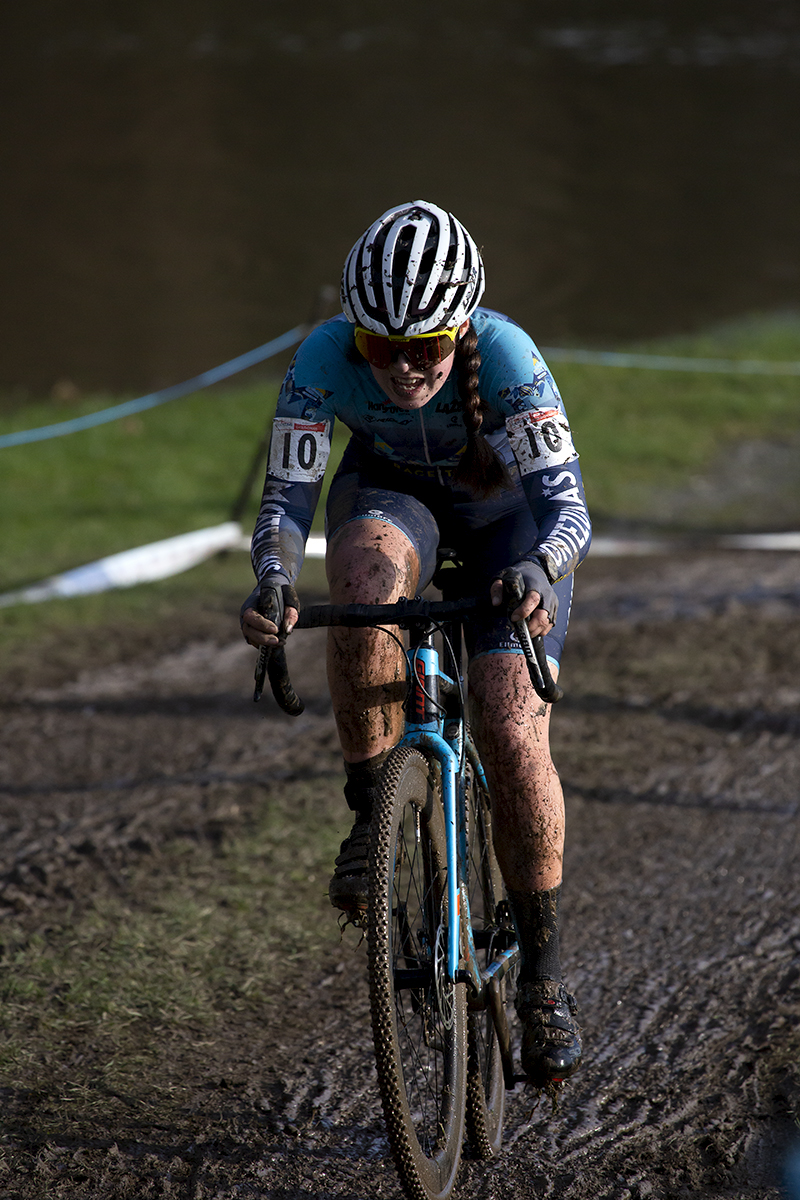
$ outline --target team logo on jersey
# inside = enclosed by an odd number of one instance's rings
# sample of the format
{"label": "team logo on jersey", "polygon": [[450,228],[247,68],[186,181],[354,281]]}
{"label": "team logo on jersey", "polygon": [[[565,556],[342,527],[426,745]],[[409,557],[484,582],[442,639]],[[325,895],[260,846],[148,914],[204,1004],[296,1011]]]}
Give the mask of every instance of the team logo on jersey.
{"label": "team logo on jersey", "polygon": [[386,441],[374,435],[373,446],[375,453],[388,458],[401,457]]}
{"label": "team logo on jersey", "polygon": [[282,383],[279,395],[279,403],[291,398],[294,387],[295,373],[297,354],[295,353],[290,363],[287,371]]}
{"label": "team logo on jersey", "polygon": [[577,458],[569,426],[565,416],[558,408],[530,410],[507,418],[506,424],[510,445],[522,476],[568,463]]}
{"label": "team logo on jersey", "polygon": [[543,399],[548,385],[554,391],[553,379],[545,368],[535,372],[532,382],[501,389],[498,393],[499,399],[507,401],[516,411],[520,412],[528,410],[530,398]]}
{"label": "team logo on jersey", "polygon": [[449,402],[442,401],[436,404],[435,412],[450,415],[461,415],[463,408],[463,403],[459,397]]}
{"label": "team logo on jersey", "polygon": [[333,392],[325,389],[310,387],[292,387],[287,393],[285,399],[287,404],[302,404],[301,417],[306,420],[311,420],[316,414],[321,404],[331,396]]}
{"label": "team logo on jersey", "polygon": [[273,477],[296,483],[315,483],[323,477],[330,450],[329,422],[321,421],[316,423],[293,418],[275,417],[270,447],[269,470]]}

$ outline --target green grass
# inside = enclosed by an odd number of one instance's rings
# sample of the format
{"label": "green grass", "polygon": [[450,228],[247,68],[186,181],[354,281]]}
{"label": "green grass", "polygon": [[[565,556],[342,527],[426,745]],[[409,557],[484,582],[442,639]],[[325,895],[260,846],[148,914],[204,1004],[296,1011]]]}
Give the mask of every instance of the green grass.
{"label": "green grass", "polygon": [[248,811],[247,827],[232,831],[220,846],[178,837],[164,842],[156,858],[126,870],[124,894],[99,886],[82,908],[51,912],[44,927],[34,919],[3,921],[0,975],[3,1033],[0,1043],[0,1079],[6,1087],[62,1091],[64,1098],[104,1103],[96,1081],[132,1096],[146,1095],[159,1073],[159,1058],[174,1055],[176,1043],[198,1044],[214,1036],[217,1025],[268,1019],[272,1005],[284,1002],[286,988],[301,958],[320,954],[338,942],[339,934],[324,896],[340,830],[325,789],[294,783],[272,793],[237,794],[237,802]]}
{"label": "green grass", "polygon": [[[4,551],[0,574],[0,588],[5,590],[131,547],[227,520],[257,445],[274,410],[278,389],[275,383],[223,391],[204,391],[141,414],[59,438],[0,451],[3,470],[0,479],[0,504],[4,517]],[[47,424],[110,406],[116,398],[95,396],[65,410],[64,403],[44,402],[26,406],[0,418],[0,432]],[[260,488],[259,480],[246,520],[253,520]],[[341,452],[345,434],[339,432],[334,453]]]}
{"label": "green grass", "polygon": [[[227,520],[277,400],[278,383],[268,382],[237,389],[202,392],[139,415],[49,441],[0,450],[0,510],[3,515],[3,553],[0,562],[0,592],[10,591],[117,552]],[[57,656],[60,641],[73,638],[76,631],[104,627],[107,637],[116,625],[120,650],[124,650],[125,630],[174,618],[188,626],[209,605],[228,608],[233,616],[254,582],[247,554],[234,552],[171,579],[103,594],[0,609],[0,664],[7,666],[32,638],[49,645]],[[0,406],[0,433],[53,423],[117,403],[118,397],[98,396],[68,405],[54,401]],[[262,488],[259,478],[243,521],[244,529],[252,528]],[[303,572],[316,588],[323,584],[312,562]],[[343,428],[335,434],[334,460],[347,442]],[[321,531],[325,504],[320,503],[314,527]]]}
{"label": "green grass", "polygon": [[[706,469],[738,443],[757,439],[781,441],[800,437],[800,379],[796,376],[762,376],[605,367],[562,363],[553,367],[568,408],[594,517],[652,518],[654,497],[664,488],[680,488],[690,476]],[[800,315],[784,315],[738,322],[692,337],[665,339],[632,347],[639,352],[701,357],[800,361]]]}

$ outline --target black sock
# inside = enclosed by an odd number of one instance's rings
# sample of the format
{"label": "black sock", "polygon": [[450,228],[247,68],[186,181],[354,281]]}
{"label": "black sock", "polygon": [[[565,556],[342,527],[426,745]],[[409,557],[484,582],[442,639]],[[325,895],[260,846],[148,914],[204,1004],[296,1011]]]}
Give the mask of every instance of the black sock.
{"label": "black sock", "polygon": [[379,792],[382,767],[390,751],[385,751],[366,760],[356,763],[344,762],[347,778],[344,789],[344,795],[350,809],[357,814],[359,821],[368,822],[371,818],[373,806],[377,799]]}
{"label": "black sock", "polygon": [[521,951],[519,983],[530,982],[536,979],[547,978],[560,982],[562,978],[560,959],[559,926],[559,913],[561,884],[554,888],[543,892],[523,893],[508,891],[508,898]]}

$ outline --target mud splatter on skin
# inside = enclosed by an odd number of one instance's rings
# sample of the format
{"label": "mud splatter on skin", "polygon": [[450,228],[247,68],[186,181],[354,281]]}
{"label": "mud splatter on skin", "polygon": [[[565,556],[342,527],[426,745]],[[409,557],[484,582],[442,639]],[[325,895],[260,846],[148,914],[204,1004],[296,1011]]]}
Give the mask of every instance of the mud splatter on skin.
{"label": "mud splatter on skin", "polygon": [[561,881],[565,826],[563,796],[560,781],[550,754],[549,743],[550,706],[543,706],[531,689],[524,663],[515,656],[495,655],[476,661],[471,669],[470,692],[472,726],[493,795],[495,811],[495,841],[499,861],[507,886],[520,892],[547,891]]}
{"label": "mud splatter on skin", "polygon": [[[328,636],[327,660],[329,685],[343,754],[352,761],[370,757],[390,747],[399,739],[402,729],[402,702],[405,696],[405,662],[400,648],[387,633],[371,630],[330,629]],[[328,576],[332,602],[388,603],[416,592],[419,566],[411,545],[402,533],[383,523],[360,521],[346,526],[333,541],[328,554]]]}

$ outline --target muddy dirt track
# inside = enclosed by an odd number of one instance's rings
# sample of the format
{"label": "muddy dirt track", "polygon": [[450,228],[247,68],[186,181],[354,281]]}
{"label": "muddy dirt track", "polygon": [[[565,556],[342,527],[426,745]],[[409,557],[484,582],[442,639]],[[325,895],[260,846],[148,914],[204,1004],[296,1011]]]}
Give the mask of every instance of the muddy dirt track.
{"label": "muddy dirt track", "polygon": [[[591,560],[582,568],[562,679],[568,694],[554,716],[554,752],[569,803],[564,942],[566,976],[581,1005],[587,1060],[554,1114],[519,1088],[509,1096],[506,1149],[493,1165],[464,1160],[458,1194],[472,1198],[778,1198],[782,1157],[800,1131],[800,904],[797,887],[800,796],[800,565],[796,555],[721,554],[680,559]],[[146,860],[153,847],[192,830],[197,840],[225,837],[227,820],[265,789],[319,788],[338,805],[339,767],[317,633],[297,635],[292,647],[296,679],[309,707],[295,723],[273,710],[265,722],[249,702],[250,655],[221,613],[193,641],[175,644],[173,631],[159,630],[123,669],[108,647],[45,667],[37,659],[4,704],[0,794],[2,910],[45,925],[67,896],[84,902]],[[189,1090],[189,1103],[162,1121],[155,1105],[133,1114],[109,1100],[107,1115],[77,1125],[57,1098],[0,1085],[4,1107],[2,1197],[163,1197],[198,1200],[245,1196],[265,1200],[363,1200],[401,1195],[384,1138],[372,1066],[363,952],[346,940],[280,982],[294,996],[281,1017],[220,1029],[211,1051],[181,1046],[171,1067]],[[320,895],[319,921],[335,919]]]}

